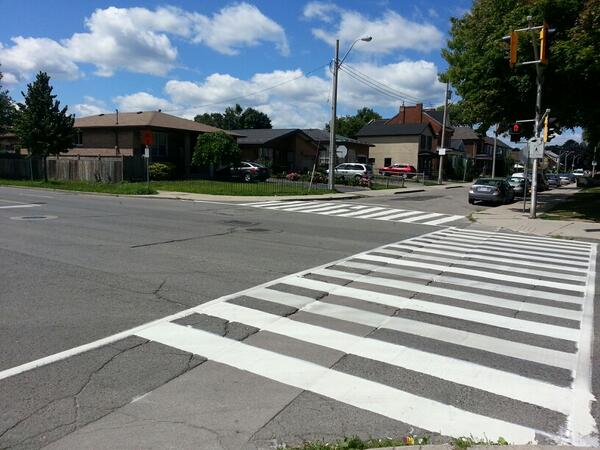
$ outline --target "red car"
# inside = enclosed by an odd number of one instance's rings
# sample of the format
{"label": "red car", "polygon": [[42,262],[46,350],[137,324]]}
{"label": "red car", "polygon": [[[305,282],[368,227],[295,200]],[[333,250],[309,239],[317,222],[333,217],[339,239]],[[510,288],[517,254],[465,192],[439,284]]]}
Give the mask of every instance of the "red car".
{"label": "red car", "polygon": [[414,177],[417,171],[415,167],[411,165],[407,164],[400,164],[396,163],[389,166],[384,167],[379,169],[379,174],[384,176],[399,175],[405,175],[409,178]]}

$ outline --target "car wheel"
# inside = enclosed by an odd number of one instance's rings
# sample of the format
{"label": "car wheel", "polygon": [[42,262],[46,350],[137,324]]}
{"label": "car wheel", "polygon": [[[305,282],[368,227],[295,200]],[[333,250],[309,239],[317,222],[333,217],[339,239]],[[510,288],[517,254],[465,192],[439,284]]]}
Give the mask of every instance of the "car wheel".
{"label": "car wheel", "polygon": [[471,204],[475,204],[475,201],[472,199],[468,199],[468,203]]}
{"label": "car wheel", "polygon": [[252,177],[250,173],[246,173],[243,178],[244,182],[250,182],[252,181]]}
{"label": "car wheel", "polygon": [[355,180],[357,180],[357,181],[361,179],[362,177],[362,175],[358,174],[354,176]]}

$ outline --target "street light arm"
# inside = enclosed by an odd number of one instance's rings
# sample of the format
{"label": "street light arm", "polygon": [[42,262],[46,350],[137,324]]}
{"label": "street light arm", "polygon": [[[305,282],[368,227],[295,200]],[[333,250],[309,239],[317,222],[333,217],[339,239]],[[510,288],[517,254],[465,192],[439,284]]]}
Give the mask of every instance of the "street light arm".
{"label": "street light arm", "polygon": [[359,38],[355,40],[347,51],[339,62],[337,67],[340,67],[343,63],[350,52],[355,45],[358,41],[370,42],[373,38],[370,36],[366,36],[368,37]]}

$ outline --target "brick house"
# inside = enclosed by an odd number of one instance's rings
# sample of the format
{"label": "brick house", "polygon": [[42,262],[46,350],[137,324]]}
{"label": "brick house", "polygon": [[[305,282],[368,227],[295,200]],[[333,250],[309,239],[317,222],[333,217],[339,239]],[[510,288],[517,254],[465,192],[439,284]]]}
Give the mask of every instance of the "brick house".
{"label": "brick house", "polygon": [[[77,130],[76,141],[73,148],[61,155],[72,156],[140,156],[144,154],[144,135],[150,133],[152,137],[152,143],[150,147],[151,161],[170,162],[176,164],[178,173],[190,175],[191,157],[198,135],[223,130],[207,125],[164,113],[160,111],[152,111],[103,114],[91,116],[76,118],[74,126]],[[236,133],[224,131],[232,136],[239,137]]]}
{"label": "brick house", "polygon": [[[476,174],[486,174],[491,173],[492,160],[493,156],[494,138],[476,133],[472,128],[464,126],[456,126],[454,130],[453,138],[451,142],[452,148],[456,149],[460,146],[464,147],[465,157],[472,160]],[[497,138],[496,149],[496,155],[497,159],[508,157],[512,157],[512,147]]]}
{"label": "brick house", "polygon": [[[441,146],[441,140],[443,124],[443,112],[432,109],[424,109],[422,103],[418,103],[413,106],[401,106],[398,113],[387,121],[388,124],[430,124],[433,130],[433,138],[432,147],[434,150]],[[453,133],[453,128],[449,125],[447,120],[446,126],[445,141],[447,148]]]}

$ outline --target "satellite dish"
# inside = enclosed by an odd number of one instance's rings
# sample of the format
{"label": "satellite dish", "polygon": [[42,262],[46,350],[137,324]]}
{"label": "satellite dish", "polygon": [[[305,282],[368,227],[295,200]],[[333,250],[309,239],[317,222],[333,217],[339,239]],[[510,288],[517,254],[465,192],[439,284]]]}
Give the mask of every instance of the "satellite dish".
{"label": "satellite dish", "polygon": [[345,158],[348,152],[348,148],[343,145],[337,147],[336,152],[337,157],[341,158]]}

